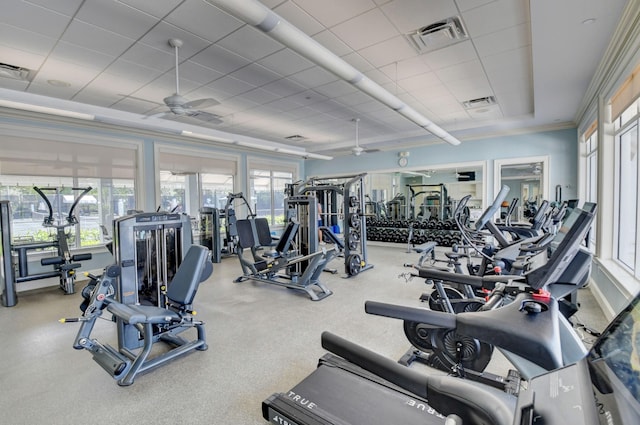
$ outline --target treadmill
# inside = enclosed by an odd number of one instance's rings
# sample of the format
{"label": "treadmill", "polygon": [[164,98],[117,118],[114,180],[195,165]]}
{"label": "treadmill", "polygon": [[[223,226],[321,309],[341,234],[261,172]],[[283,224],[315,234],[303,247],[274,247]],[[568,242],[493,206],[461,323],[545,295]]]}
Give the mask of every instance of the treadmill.
{"label": "treadmill", "polygon": [[392,424],[421,425],[442,424],[471,425],[482,424],[511,425],[556,424],[589,425],[593,424],[630,425],[640,424],[640,294],[610,323],[586,356],[574,363],[537,376],[526,382],[518,395],[512,395],[479,383],[447,375],[426,375],[325,331],[322,336],[322,346],[333,353],[322,356],[316,370],[288,392],[274,394],[262,403],[263,417],[271,423],[283,425],[322,424],[352,425],[361,424],[373,425]]}

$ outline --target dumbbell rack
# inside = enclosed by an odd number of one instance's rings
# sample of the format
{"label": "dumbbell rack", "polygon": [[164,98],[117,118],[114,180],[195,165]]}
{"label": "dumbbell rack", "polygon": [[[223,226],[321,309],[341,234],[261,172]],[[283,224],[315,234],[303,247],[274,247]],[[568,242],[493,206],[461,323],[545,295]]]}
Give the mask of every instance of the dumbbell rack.
{"label": "dumbbell rack", "polygon": [[406,243],[417,245],[430,241],[434,241],[440,246],[444,246],[449,247],[462,241],[462,237],[453,220],[440,220],[432,219],[423,221],[419,220],[380,220],[373,218],[367,218],[367,227],[368,231],[367,236],[369,241],[375,241],[395,243]]}

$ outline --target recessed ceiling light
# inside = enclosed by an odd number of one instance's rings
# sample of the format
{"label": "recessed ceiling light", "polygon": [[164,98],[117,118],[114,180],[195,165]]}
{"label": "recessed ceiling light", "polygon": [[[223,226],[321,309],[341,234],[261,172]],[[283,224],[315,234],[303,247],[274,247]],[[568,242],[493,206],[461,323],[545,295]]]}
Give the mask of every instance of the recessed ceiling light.
{"label": "recessed ceiling light", "polygon": [[53,80],[47,80],[47,83],[55,87],[70,87],[71,84],[65,81],[52,79]]}
{"label": "recessed ceiling light", "polygon": [[589,25],[587,24],[592,24],[596,22],[596,18],[589,18],[582,21],[582,24]]}

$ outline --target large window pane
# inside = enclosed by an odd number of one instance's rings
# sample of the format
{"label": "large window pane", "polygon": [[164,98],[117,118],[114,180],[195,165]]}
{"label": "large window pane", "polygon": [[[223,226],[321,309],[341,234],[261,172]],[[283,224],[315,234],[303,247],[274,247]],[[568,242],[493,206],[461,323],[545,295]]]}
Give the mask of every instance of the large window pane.
{"label": "large window pane", "polygon": [[635,270],[636,242],[637,225],[636,220],[637,215],[636,210],[637,202],[638,160],[637,156],[638,146],[638,132],[637,123],[629,128],[619,136],[619,163],[618,186],[619,190],[618,213],[618,259],[627,266]]}
{"label": "large window pane", "polygon": [[186,212],[189,210],[187,192],[187,176],[183,174],[178,174],[168,171],[164,171],[160,170],[160,183],[161,201],[160,210],[172,212]]}
{"label": "large window pane", "polygon": [[228,193],[233,193],[234,185],[233,175],[221,174],[203,173],[201,176],[201,193],[203,206],[221,209],[225,208]]}
{"label": "large window pane", "polygon": [[250,171],[250,180],[251,200],[255,203],[257,216],[262,217],[266,217],[271,225],[279,225],[284,224],[284,196],[285,185],[293,182],[293,176],[292,172],[263,170],[254,169]]}

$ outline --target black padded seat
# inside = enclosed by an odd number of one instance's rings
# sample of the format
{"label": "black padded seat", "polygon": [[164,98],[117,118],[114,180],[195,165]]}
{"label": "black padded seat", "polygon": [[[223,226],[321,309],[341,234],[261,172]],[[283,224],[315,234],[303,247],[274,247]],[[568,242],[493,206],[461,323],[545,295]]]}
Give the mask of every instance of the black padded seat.
{"label": "black padded seat", "polygon": [[140,323],[162,324],[179,322],[182,320],[179,314],[174,311],[159,307],[154,306],[126,305],[113,303],[108,305],[107,310],[118,317],[122,318],[127,323],[132,325]]}

